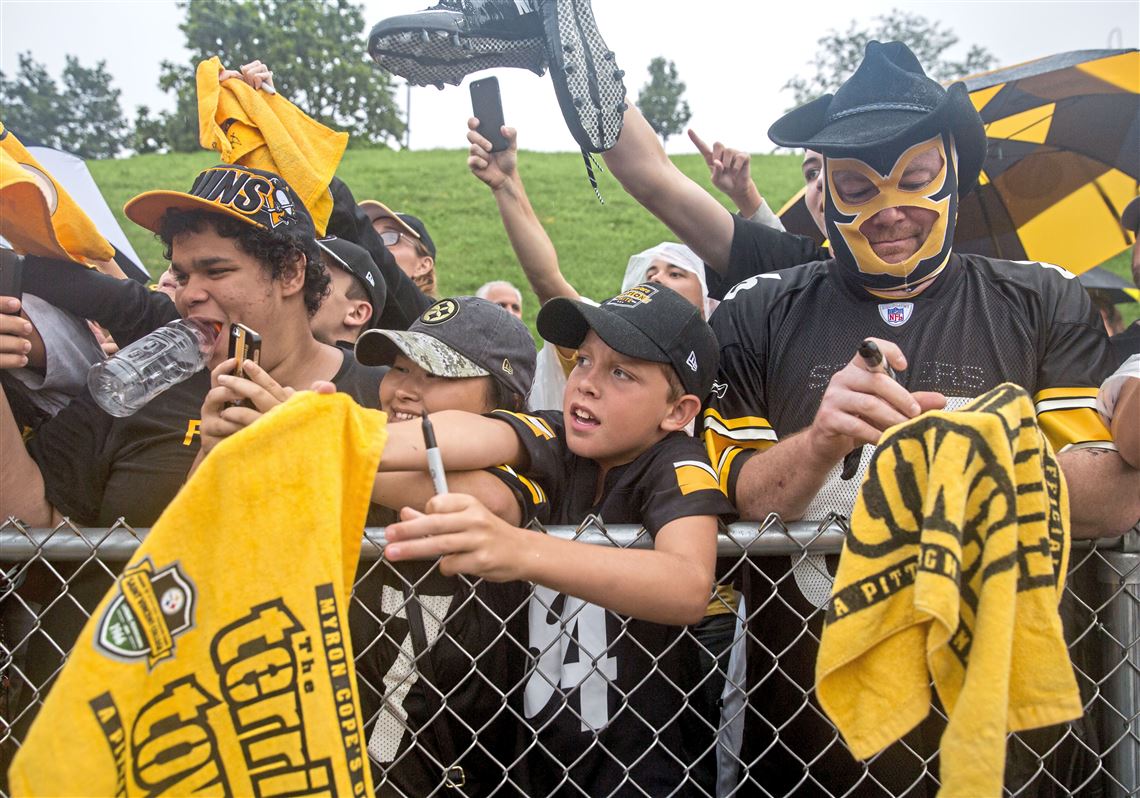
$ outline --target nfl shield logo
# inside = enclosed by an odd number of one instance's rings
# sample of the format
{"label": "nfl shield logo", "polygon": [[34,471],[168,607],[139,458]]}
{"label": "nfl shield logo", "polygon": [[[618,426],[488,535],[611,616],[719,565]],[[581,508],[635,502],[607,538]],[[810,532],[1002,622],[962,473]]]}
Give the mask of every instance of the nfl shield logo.
{"label": "nfl shield logo", "polygon": [[911,316],[913,311],[913,303],[909,302],[897,302],[895,303],[880,304],[879,309],[880,315],[887,324],[893,327],[897,327],[901,326],[907,322]]}

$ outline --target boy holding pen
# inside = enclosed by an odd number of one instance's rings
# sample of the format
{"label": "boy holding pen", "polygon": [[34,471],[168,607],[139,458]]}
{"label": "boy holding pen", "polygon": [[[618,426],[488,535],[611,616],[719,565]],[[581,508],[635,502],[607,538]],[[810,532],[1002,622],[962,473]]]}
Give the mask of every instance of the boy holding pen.
{"label": "boy holding pen", "polygon": [[[680,628],[702,618],[712,587],[718,522],[735,517],[701,445],[683,432],[710,389],[718,358],[716,339],[696,308],[666,286],[642,283],[596,307],[567,299],[550,300],[538,315],[538,331],[551,343],[578,351],[577,365],[569,376],[562,412],[472,414],[448,410],[431,416],[445,469],[464,472],[506,464],[546,489],[551,523],[577,525],[592,515],[609,524],[642,524],[653,539],[653,549],[618,549],[562,540],[515,527],[490,513],[476,497],[459,494],[439,495],[427,503],[427,514],[405,507],[401,522],[388,527],[387,556],[392,561],[439,557],[441,573],[464,573],[494,581],[527,581],[537,584],[529,609],[529,660],[522,694],[523,714],[538,738],[511,779],[528,794],[548,794],[572,783],[601,795],[642,789],[653,795],[672,794],[686,778],[677,719],[683,702],[675,659]],[[420,424],[391,426],[380,471],[426,470],[427,462]]]}

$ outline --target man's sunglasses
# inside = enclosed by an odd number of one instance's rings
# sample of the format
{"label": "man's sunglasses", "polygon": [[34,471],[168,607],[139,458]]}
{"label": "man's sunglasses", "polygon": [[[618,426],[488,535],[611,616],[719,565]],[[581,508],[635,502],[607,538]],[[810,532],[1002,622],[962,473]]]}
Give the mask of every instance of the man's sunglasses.
{"label": "man's sunglasses", "polygon": [[393,247],[399,242],[400,238],[406,238],[414,246],[420,245],[420,240],[403,232],[390,230],[380,233],[381,238],[386,247]]}

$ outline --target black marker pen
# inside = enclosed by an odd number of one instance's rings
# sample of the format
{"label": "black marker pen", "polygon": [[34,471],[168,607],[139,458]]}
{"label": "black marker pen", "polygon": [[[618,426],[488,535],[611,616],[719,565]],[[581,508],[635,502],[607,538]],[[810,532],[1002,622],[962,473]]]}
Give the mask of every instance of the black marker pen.
{"label": "black marker pen", "polygon": [[[886,361],[874,340],[866,339],[858,347],[857,352],[870,372],[887,374],[892,380],[897,380],[897,374]],[[840,478],[844,480],[850,480],[856,474],[861,457],[863,447],[859,446],[847,454],[844,458]]]}

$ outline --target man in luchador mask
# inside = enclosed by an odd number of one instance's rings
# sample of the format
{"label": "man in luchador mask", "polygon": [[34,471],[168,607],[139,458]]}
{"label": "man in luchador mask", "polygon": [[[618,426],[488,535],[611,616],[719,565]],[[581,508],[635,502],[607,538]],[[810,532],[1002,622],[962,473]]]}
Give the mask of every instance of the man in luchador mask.
{"label": "man in luchador mask", "polygon": [[[834,258],[751,278],[734,287],[710,320],[722,348],[721,370],[704,413],[705,438],[730,496],[746,518],[823,519],[831,512],[849,515],[873,449],[883,430],[933,409],[953,409],[1005,381],[1019,384],[1033,397],[1040,425],[1056,451],[1069,485],[1074,536],[1119,535],[1135,522],[1133,502],[1106,499],[1100,484],[1140,485],[1137,475],[1111,449],[1111,437],[1092,409],[1097,387],[1111,369],[1109,343],[1075,275],[1049,264],[1011,262],[952,252],[958,198],[977,182],[987,149],[983,125],[962,83],[945,89],[926,76],[912,52],[900,43],[871,43],[859,68],[838,91],[785,114],[769,131],[776,144],[819,151],[823,156],[825,225]],[[870,773],[845,750],[811,695],[817,637],[836,564],[811,557],[756,559],[746,595],[754,641],[748,660],[750,701],[741,757],[752,778],[774,794],[873,793],[882,784],[890,795],[933,786],[926,760],[938,744],[920,727],[869,764]],[[898,379],[871,369],[855,351],[864,339],[873,338]],[[857,472],[841,475],[844,458],[863,447]]]}

